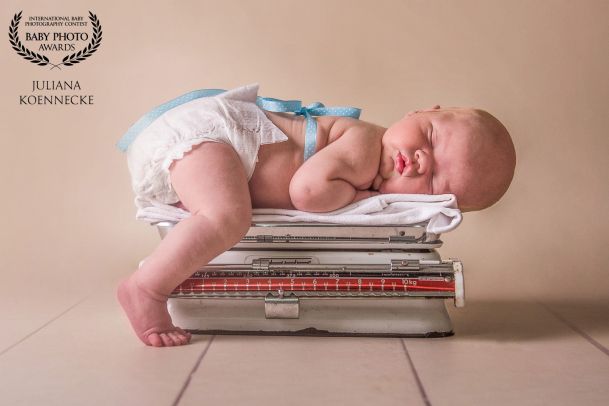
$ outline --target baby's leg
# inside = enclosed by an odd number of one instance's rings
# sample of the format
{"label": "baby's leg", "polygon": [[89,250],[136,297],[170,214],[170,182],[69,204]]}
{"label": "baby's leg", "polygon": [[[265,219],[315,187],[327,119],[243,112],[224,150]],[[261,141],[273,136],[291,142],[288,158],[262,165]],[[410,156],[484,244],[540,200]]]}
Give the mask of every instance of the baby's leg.
{"label": "baby's leg", "polygon": [[172,186],[183,204],[192,216],[178,223],[165,237],[156,249],[133,275],[121,283],[118,292],[118,298],[139,338],[146,344],[156,346],[185,344],[189,341],[190,335],[172,324],[166,305],[168,295],[177,286],[212,259],[238,243],[248,230],[251,223],[251,202],[246,174],[239,157],[232,147],[222,143],[206,142],[195,147],[180,160],[174,162],[170,170]]}

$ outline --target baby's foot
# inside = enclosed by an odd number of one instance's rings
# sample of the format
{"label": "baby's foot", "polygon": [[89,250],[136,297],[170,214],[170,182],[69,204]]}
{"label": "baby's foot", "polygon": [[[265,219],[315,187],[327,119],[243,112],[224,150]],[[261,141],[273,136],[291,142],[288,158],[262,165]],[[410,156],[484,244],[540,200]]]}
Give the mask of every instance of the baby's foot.
{"label": "baby's foot", "polygon": [[167,297],[157,296],[144,290],[139,287],[132,276],[125,279],[119,284],[117,292],[117,297],[120,303],[128,317],[137,336],[147,345],[158,347],[180,345],[187,344],[190,340],[191,334],[173,325],[172,321],[167,309]]}

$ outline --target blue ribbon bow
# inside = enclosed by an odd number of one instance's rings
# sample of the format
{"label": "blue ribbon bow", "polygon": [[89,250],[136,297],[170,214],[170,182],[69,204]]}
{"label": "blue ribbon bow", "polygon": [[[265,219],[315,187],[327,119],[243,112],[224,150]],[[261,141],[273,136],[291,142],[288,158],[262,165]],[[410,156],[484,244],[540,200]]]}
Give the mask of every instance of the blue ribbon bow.
{"label": "blue ribbon bow", "polygon": [[274,98],[258,97],[257,101],[257,105],[263,109],[273,112],[291,112],[297,115],[303,115],[306,119],[305,143],[304,152],[304,160],[306,160],[315,153],[317,129],[317,122],[313,116],[342,116],[346,117],[359,118],[361,111],[359,108],[343,106],[331,107],[325,107],[321,102],[316,102],[303,107],[301,101],[297,100],[290,100],[286,101]]}
{"label": "blue ribbon bow", "polygon": [[[308,159],[315,152],[317,128],[317,123],[314,116],[339,116],[350,117],[358,119],[362,109],[345,106],[325,107],[321,102],[316,102],[303,107],[300,100],[284,100],[267,97],[257,97],[256,104],[262,109],[273,112],[290,112],[295,114],[304,116],[306,120],[304,159]],[[121,151],[125,152],[136,137],[157,118],[165,112],[184,103],[203,97],[211,97],[226,91],[222,89],[202,89],[187,93],[156,107],[141,118],[132,126],[129,129],[116,145]]]}

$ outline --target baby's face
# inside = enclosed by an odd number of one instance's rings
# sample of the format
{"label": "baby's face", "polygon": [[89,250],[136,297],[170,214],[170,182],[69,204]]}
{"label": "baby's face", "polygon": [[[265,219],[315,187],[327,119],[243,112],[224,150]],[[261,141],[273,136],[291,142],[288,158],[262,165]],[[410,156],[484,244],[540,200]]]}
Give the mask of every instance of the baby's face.
{"label": "baby's face", "polygon": [[378,188],[381,193],[437,194],[452,193],[458,197],[464,193],[467,187],[466,183],[472,170],[467,156],[473,129],[470,123],[471,112],[467,109],[452,108],[441,109],[437,106],[432,109],[410,113],[387,129],[382,139],[382,149],[379,173],[384,180]]}

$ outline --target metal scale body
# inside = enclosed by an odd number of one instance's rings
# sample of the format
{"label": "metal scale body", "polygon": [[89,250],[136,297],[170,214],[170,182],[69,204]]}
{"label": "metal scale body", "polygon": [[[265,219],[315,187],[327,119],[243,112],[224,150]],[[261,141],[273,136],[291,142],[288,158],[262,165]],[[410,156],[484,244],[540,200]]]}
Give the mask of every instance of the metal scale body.
{"label": "metal scale body", "polygon": [[[427,233],[424,225],[351,226],[314,223],[267,223],[254,223],[245,237],[233,248],[217,257],[177,287],[169,298],[168,307],[174,324],[196,333],[207,334],[309,335],[410,337],[437,337],[453,335],[453,330],[445,305],[445,299],[452,299],[456,307],[464,306],[463,266],[459,260],[442,260],[436,250],[442,243],[438,235]],[[162,239],[175,223],[163,221],[156,224]]]}

